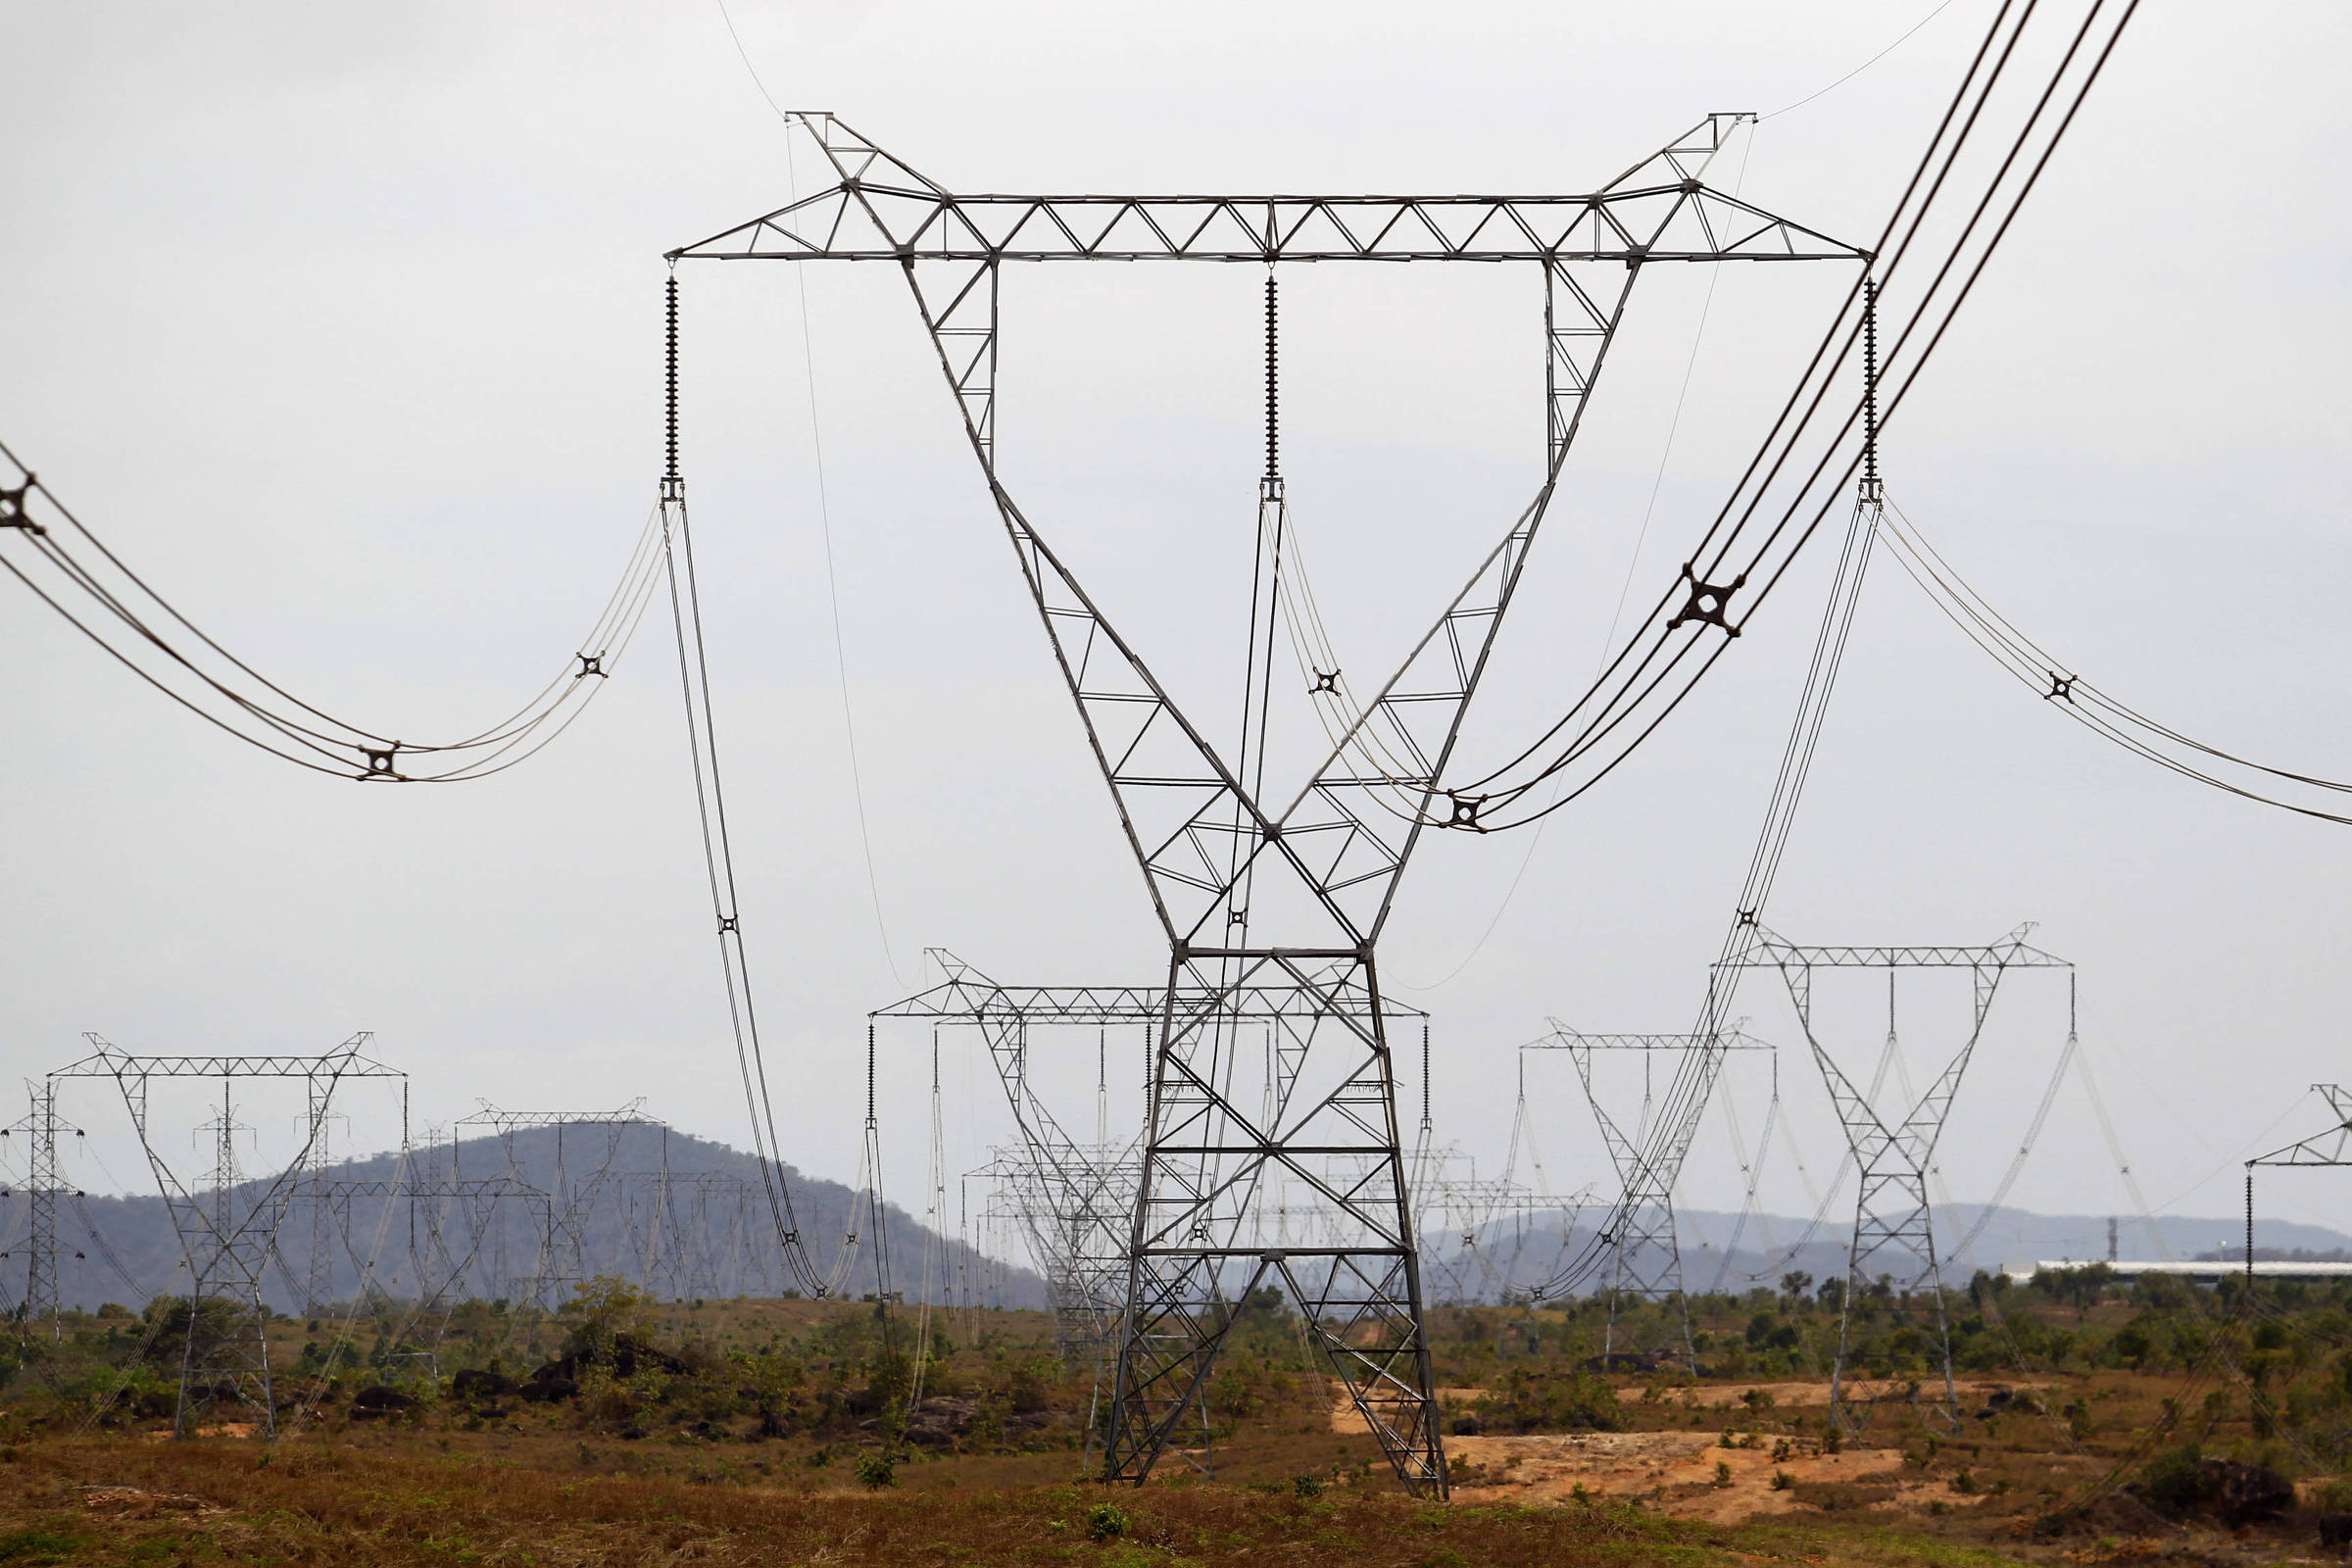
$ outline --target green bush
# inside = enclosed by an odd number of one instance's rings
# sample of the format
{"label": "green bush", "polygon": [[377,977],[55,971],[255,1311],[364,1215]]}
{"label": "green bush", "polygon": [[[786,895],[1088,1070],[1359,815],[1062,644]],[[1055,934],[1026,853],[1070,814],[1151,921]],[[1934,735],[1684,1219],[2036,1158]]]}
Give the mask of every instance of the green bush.
{"label": "green bush", "polygon": [[2147,1461],[2140,1472],[2141,1494],[2152,1506],[2171,1514],[2184,1513],[2198,1502],[2203,1493],[2197,1467],[2202,1456],[2198,1445],[2188,1444],[2163,1450]]}
{"label": "green bush", "polygon": [[1614,1391],[1602,1380],[1582,1372],[1516,1368],[1502,1377],[1473,1406],[1490,1431],[1518,1432],[1576,1430],[1619,1431],[1626,1419]]}
{"label": "green bush", "polygon": [[0,1563],[19,1564],[48,1564],[68,1561],[79,1553],[83,1544],[78,1537],[40,1529],[23,1529],[0,1535]]}
{"label": "green bush", "polygon": [[1091,1538],[1098,1542],[1107,1541],[1128,1535],[1133,1527],[1128,1514],[1111,1502],[1100,1502],[1091,1507],[1087,1517],[1087,1526]]}
{"label": "green bush", "polygon": [[895,1470],[896,1456],[888,1450],[875,1450],[858,1455],[856,1466],[857,1478],[866,1487],[877,1490],[895,1485]]}

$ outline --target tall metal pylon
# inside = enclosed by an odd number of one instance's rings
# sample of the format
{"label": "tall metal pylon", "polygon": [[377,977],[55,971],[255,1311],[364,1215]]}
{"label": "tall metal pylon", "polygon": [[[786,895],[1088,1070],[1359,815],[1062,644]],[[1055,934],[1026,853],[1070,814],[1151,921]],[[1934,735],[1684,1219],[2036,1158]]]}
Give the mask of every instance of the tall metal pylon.
{"label": "tall metal pylon", "polygon": [[[586,1218],[612,1177],[621,1139],[630,1127],[658,1128],[662,1166],[667,1162],[667,1126],[642,1112],[642,1097],[612,1112],[513,1111],[482,1102],[478,1110],[457,1120],[457,1141],[453,1143],[453,1169],[464,1184],[462,1164],[463,1128],[481,1127],[496,1136],[506,1159],[505,1177],[514,1190],[537,1190],[545,1199],[536,1257],[528,1277],[505,1279],[509,1295],[517,1282],[528,1286],[527,1301],[546,1311],[561,1305],[563,1287],[576,1287],[587,1278]],[[553,1177],[540,1189],[520,1166],[514,1136],[522,1130],[553,1130]],[[575,1179],[567,1165],[566,1131],[575,1129],[602,1135],[602,1152],[586,1179]],[[502,1276],[504,1272],[502,1228],[498,1242]]]}
{"label": "tall metal pylon", "polygon": [[[1030,196],[952,194],[826,113],[788,117],[808,131],[837,178],[829,188],[669,255],[669,260],[885,261],[905,273],[1170,947],[1135,1213],[1105,1477],[1142,1483],[1200,1396],[1244,1298],[1266,1282],[1286,1291],[1409,1491],[1443,1495],[1446,1481],[1375,949],[1423,825],[1481,831],[1482,801],[1439,786],[1636,278],[1665,262],[1862,260],[1861,252],[1704,186],[1703,170],[1745,115],[1716,114],[1592,195],[1536,197]],[[1546,372],[1545,460],[1541,485],[1389,681],[1360,703],[1338,667],[1313,669],[1306,700],[1334,746],[1296,790],[1266,793],[1267,732],[1287,505],[1275,439],[1274,270],[1286,262],[1420,261],[1526,263],[1542,275]],[[1268,427],[1239,740],[1220,747],[1184,710],[1011,497],[998,466],[996,419],[1001,269],[1004,263],[1149,260],[1236,263],[1268,268]],[[1297,989],[1315,1008],[1269,1060],[1244,1063],[1233,1013],[1237,997],[1265,987]],[[1344,1223],[1326,1246],[1286,1246],[1254,1202],[1266,1181],[1316,1185]],[[1239,1086],[1245,1064],[1263,1092]]]}
{"label": "tall metal pylon", "polygon": [[[1645,1151],[1668,1107],[1658,1102],[1651,1062],[1663,1056],[1675,1075],[1699,1052],[1773,1051],[1772,1047],[1734,1028],[1699,1034],[1588,1033],[1572,1029],[1554,1018],[1550,1034],[1522,1047],[1521,1051],[1564,1051],[1575,1068],[1625,1196],[1611,1213],[1606,1234],[1608,1319],[1604,1330],[1603,1364],[1614,1369],[1622,1305],[1628,1298],[1662,1307],[1676,1326],[1662,1343],[1654,1338],[1628,1352],[1648,1363],[1665,1351],[1696,1376],[1697,1367],[1689,1315],[1671,1183],[1646,1182]],[[1634,1053],[1642,1063],[1642,1098],[1633,1115],[1610,1110],[1611,1087],[1595,1080],[1594,1054]]]}
{"label": "tall metal pylon", "polygon": [[[2030,921],[1992,944],[1978,946],[1798,946],[1759,926],[1743,966],[1776,968],[1785,980],[1800,1026],[1838,1112],[1858,1176],[1856,1216],[1842,1299],[1838,1349],[1831,1390],[1831,1416],[1854,1429],[1868,1417],[1869,1400],[1856,1407],[1846,1393],[1846,1365],[1857,1301],[1875,1286],[1874,1275],[1886,1275],[1892,1300],[1906,1307],[1923,1295],[1932,1308],[1933,1338],[1947,1417],[1957,1423],[1958,1403],[1928,1186],[1934,1158],[1964,1073],[1980,1042],[1999,982],[2014,968],[2072,969],[2072,963],[2028,944]],[[1893,986],[1898,970],[1969,969],[1974,1006],[1968,1034],[1925,1092],[1892,1105],[1892,1115],[1879,1109],[1887,1065],[1897,1059]],[[1820,968],[1885,969],[1888,979],[1888,1032],[1881,1066],[1866,1089],[1856,1081],[1820,1041],[1814,1026],[1813,973]]]}
{"label": "tall metal pylon", "polygon": [[56,1084],[48,1079],[26,1081],[30,1103],[27,1117],[0,1132],[0,1137],[23,1137],[27,1172],[24,1190],[27,1204],[26,1282],[22,1317],[27,1328],[48,1321],[53,1339],[62,1339],[63,1327],[57,1214],[59,1198],[82,1196],[64,1182],[58,1152],[58,1134],[65,1131],[80,1137],[83,1131],[61,1121],[56,1110]]}
{"label": "tall metal pylon", "polygon": [[[1468,1305],[1491,1297],[1507,1305],[1525,1298],[1518,1281],[1520,1254],[1527,1243],[1529,1222],[1547,1216],[1559,1216],[1562,1224],[1584,1200],[1544,1194],[1516,1181],[1507,1170],[1501,1177],[1478,1177],[1474,1159],[1455,1145],[1438,1146],[1432,1138],[1420,1138],[1412,1151],[1408,1186],[1424,1248],[1426,1300],[1435,1305]],[[1498,1233],[1506,1221],[1517,1227],[1506,1249],[1497,1250]],[[1453,1243],[1449,1254],[1439,1237]]]}
{"label": "tall metal pylon", "polygon": [[[220,1054],[196,1056],[131,1055],[91,1033],[92,1054],[49,1076],[113,1079],[119,1087],[181,1243],[189,1279],[188,1323],[174,1431],[178,1437],[193,1435],[214,1405],[231,1401],[246,1407],[260,1433],[274,1436],[276,1419],[261,1286],[291,1195],[305,1177],[337,1087],[347,1079],[405,1079],[406,1074],[358,1054],[372,1034],[363,1031],[321,1055]],[[309,1118],[302,1146],[289,1164],[254,1191],[236,1175],[234,1091],[236,1081],[256,1078],[306,1079]],[[149,1117],[150,1084],[156,1079],[218,1079],[222,1095],[219,1116],[205,1127],[216,1135],[210,1184],[192,1187],[174,1171],[158,1144]]]}
{"label": "tall metal pylon", "polygon": [[[335,1298],[335,1259],[345,1241],[350,1194],[332,1175],[331,1114],[328,1103],[334,1084],[314,1076],[307,1083],[309,1115],[316,1132],[307,1152],[293,1203],[309,1211],[311,1223],[301,1294],[303,1310],[313,1316],[324,1313]],[[401,1080],[401,1176],[409,1177],[409,1109],[407,1081]],[[356,1282],[364,1292],[369,1282]]]}

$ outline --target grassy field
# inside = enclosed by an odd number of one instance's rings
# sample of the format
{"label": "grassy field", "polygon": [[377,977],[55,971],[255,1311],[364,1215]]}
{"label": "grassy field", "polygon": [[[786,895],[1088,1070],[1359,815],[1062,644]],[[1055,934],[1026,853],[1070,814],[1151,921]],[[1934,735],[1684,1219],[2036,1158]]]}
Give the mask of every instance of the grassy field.
{"label": "grassy field", "polygon": [[[9,1330],[0,1397],[0,1563],[1211,1563],[1484,1564],[1790,1560],[1815,1564],[2318,1560],[2317,1517],[2348,1498],[2341,1468],[2352,1424],[2352,1303],[2324,1291],[2227,1297],[2125,1290],[2094,1278],[1954,1298],[1962,1398],[1955,1422],[1916,1359],[1917,1320],[1890,1301],[1862,1326],[1851,1369],[1868,1408],[1830,1420],[1825,1362],[1836,1315],[1801,1290],[1694,1299],[1701,1368],[1597,1366],[1598,1306],[1443,1307],[1431,1315],[1454,1494],[1446,1504],[1406,1498],[1278,1298],[1245,1304],[1206,1396],[1206,1431],[1142,1489],[1106,1487],[1083,1475],[1093,1369],[1057,1362],[1045,1315],[797,1300],[655,1303],[611,1281],[553,1316],[471,1302],[427,1328],[396,1307],[269,1325],[280,1437],[247,1436],[233,1403],[217,1411],[217,1436],[169,1439],[189,1311],[172,1300]],[[2258,1515],[2237,1516],[2212,1478],[2223,1463],[2267,1470],[2294,1493]],[[1656,1326],[1620,1322],[1619,1346]]]}
{"label": "grassy field", "polygon": [[757,1472],[729,1481],[636,1474],[597,1445],[582,1444],[570,1461],[489,1439],[391,1443],[302,1438],[269,1447],[222,1438],[186,1443],[68,1440],[16,1446],[0,1469],[0,1563],[597,1564],[1201,1564],[1510,1565],[1656,1562],[1958,1563],[2001,1560],[1985,1547],[1886,1524],[1722,1525],[1670,1520],[1619,1502],[1538,1507],[1417,1503],[1384,1490],[1175,1480],[1137,1492],[1102,1487],[1034,1475],[1039,1465],[922,1465],[901,1485],[875,1492],[847,1481],[779,1483]]}

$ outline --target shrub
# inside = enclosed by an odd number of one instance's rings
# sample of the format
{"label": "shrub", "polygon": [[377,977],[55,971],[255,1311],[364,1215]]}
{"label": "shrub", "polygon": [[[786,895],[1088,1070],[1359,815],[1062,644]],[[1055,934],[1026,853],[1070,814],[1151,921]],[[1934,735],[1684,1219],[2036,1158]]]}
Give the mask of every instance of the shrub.
{"label": "shrub", "polygon": [[1319,1478],[1309,1475],[1299,1475],[1294,1477],[1291,1484],[1295,1494],[1302,1498],[1312,1498],[1321,1495],[1323,1485]]}
{"label": "shrub", "polygon": [[2200,1500],[2204,1488],[2197,1468],[2202,1455],[2198,1445],[2189,1444],[2163,1450],[2154,1456],[2142,1467],[2140,1478],[2142,1494],[2152,1506],[2172,1514],[2185,1513]]}
{"label": "shrub", "polygon": [[887,1449],[860,1453],[856,1465],[858,1480],[868,1488],[877,1490],[895,1485],[895,1470],[896,1456]]}
{"label": "shrub", "polygon": [[1516,1432],[1574,1430],[1620,1431],[1626,1418],[1613,1390],[1601,1379],[1580,1372],[1560,1372],[1514,1368],[1476,1401],[1474,1408],[1490,1431]]}
{"label": "shrub", "polygon": [[1115,1504],[1108,1502],[1096,1503],[1088,1512],[1087,1525],[1090,1537],[1098,1543],[1127,1536],[1133,1527],[1128,1515]]}
{"label": "shrub", "polygon": [[628,1281],[614,1276],[598,1276],[578,1286],[573,1298],[560,1309],[558,1316],[566,1326],[565,1352],[592,1360],[610,1360],[619,1338],[651,1341],[656,1310],[652,1298]]}
{"label": "shrub", "polygon": [[84,1542],[77,1537],[40,1529],[23,1529],[0,1535],[0,1562],[31,1564],[61,1563],[79,1554]]}

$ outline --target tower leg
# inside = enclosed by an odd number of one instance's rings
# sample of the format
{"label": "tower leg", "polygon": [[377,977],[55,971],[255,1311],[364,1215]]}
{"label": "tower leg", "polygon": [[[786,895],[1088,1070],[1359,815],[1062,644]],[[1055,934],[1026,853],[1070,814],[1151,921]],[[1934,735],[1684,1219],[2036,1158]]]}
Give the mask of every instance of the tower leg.
{"label": "tower leg", "polygon": [[[1154,1060],[1118,1360],[1105,1449],[1104,1478],[1143,1482],[1203,1395],[1225,1342],[1246,1314],[1294,1310],[1411,1493],[1444,1496],[1446,1484],[1391,1060],[1369,955],[1240,950],[1176,956]],[[1279,1234],[1283,1191],[1293,1186],[1312,1193],[1328,1228],[1308,1246]],[[1244,991],[1285,999],[1275,1022],[1246,1031],[1234,1015]],[[1239,1069],[1248,1066],[1271,1094],[1243,1093]]]}
{"label": "tower leg", "polygon": [[1603,1366],[1615,1371],[1619,1312],[1629,1299],[1661,1307],[1666,1319],[1655,1331],[1637,1342],[1628,1335],[1629,1353],[1649,1362],[1658,1351],[1669,1352],[1695,1377],[1697,1371],[1679,1250],[1679,1237],[1671,1195],[1654,1193],[1627,1200],[1610,1245],[1609,1314],[1604,1332]]}
{"label": "tower leg", "polygon": [[1848,1392],[1848,1359],[1857,1338],[1857,1311],[1876,1271],[1900,1289],[1885,1305],[1885,1310],[1909,1320],[1923,1292],[1932,1310],[1932,1323],[1923,1328],[1930,1372],[1941,1379],[1940,1402],[1947,1420],[1956,1426],[1959,1419],[1948,1326],[1935,1248],[1925,1173],[1908,1163],[1895,1171],[1865,1170],[1861,1179],[1856,1221],[1840,1319],[1838,1350],[1833,1373],[1830,1418],[1850,1433],[1865,1425],[1873,1399],[1854,1400]]}

